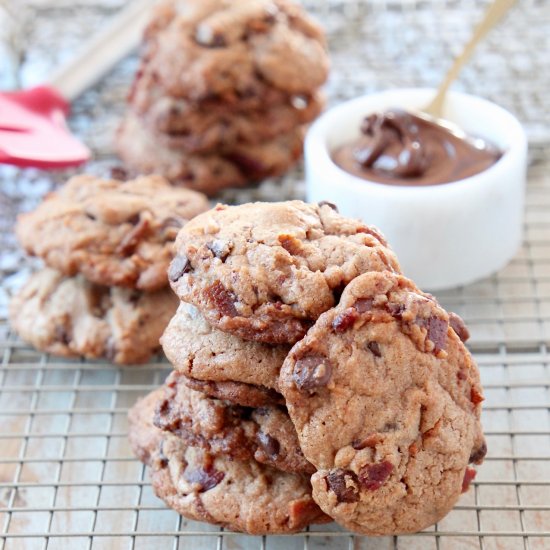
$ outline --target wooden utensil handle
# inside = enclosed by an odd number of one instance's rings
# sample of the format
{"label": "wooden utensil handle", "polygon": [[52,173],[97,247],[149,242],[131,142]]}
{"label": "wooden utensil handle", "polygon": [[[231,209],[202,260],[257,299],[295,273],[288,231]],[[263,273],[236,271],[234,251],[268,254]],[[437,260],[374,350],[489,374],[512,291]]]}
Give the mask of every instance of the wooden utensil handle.
{"label": "wooden utensil handle", "polygon": [[49,84],[59,91],[67,100],[72,101],[101,78],[118,62],[139,45],[143,31],[149,18],[151,9],[154,4],[151,0],[134,0],[114,16],[108,25],[88,41],[67,64],[56,70],[50,79]]}

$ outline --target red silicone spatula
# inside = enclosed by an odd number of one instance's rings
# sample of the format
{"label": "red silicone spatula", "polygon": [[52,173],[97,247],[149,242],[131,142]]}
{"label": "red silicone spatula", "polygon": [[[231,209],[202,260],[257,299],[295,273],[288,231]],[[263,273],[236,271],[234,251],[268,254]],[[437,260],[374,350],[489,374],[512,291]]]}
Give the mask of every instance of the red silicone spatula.
{"label": "red silicone spatula", "polygon": [[149,0],[134,0],[112,19],[108,26],[90,40],[74,58],[51,78],[49,84],[15,92],[0,92],[0,163],[12,164],[21,167],[34,167],[46,169],[62,168],[79,165],[90,158],[90,150],[71,134],[66,123],[71,101],[96,82],[120,60],[139,44],[153,2]]}

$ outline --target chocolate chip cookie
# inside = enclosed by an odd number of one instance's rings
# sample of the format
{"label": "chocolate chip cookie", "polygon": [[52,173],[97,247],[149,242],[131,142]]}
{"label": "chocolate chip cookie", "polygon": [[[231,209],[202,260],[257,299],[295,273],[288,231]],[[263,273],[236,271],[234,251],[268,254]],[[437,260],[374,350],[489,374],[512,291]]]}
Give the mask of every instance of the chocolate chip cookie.
{"label": "chocolate chip cookie", "polygon": [[202,192],[208,195],[215,195],[220,191],[229,187],[238,187],[282,174],[288,170],[302,155],[303,129],[299,127],[288,133],[269,141],[251,144],[237,143],[226,149],[206,154],[190,154],[179,148],[160,144],[157,136],[150,132],[132,112],[128,112],[117,133],[116,146],[119,155],[129,170],[136,173],[160,173],[175,185],[182,186]]}
{"label": "chocolate chip cookie", "polygon": [[181,303],[176,314],[169,323],[161,339],[162,346],[169,361],[178,372],[198,380],[214,382],[233,382],[262,387],[277,392],[280,368],[291,346],[274,346],[257,342],[245,341],[231,334],[223,332],[211,326],[194,306],[186,303]]}
{"label": "chocolate chip cookie", "polygon": [[178,301],[168,287],[150,293],[119,287],[106,287],[89,282],[83,276],[67,277],[52,269],[45,268],[33,275],[23,288],[12,300],[10,306],[10,317],[11,325],[21,338],[40,350],[57,355],[72,357],[82,356],[91,359],[105,358],[115,363],[124,364],[145,362],[160,349],[159,338],[178,305]]}
{"label": "chocolate chip cookie", "polygon": [[379,535],[418,531],[436,522],[452,508],[472,474],[467,464],[482,462],[486,449],[480,422],[482,394],[477,367],[453,326],[464,336],[458,317],[451,319],[432,297],[419,291],[411,281],[399,275],[385,272],[362,274],[345,288],[338,306],[321,315],[305,337],[293,347],[281,370],[280,384],[305,457],[319,469],[312,477],[313,497],[324,511],[344,526],[358,532]]}
{"label": "chocolate chip cookie", "polygon": [[307,96],[283,97],[279,103],[250,110],[243,110],[239,103],[215,100],[206,100],[197,104],[184,99],[168,96],[152,78],[148,79],[141,76],[130,101],[134,112],[155,139],[164,146],[182,150],[188,153],[208,153],[230,148],[236,144],[254,144],[270,141],[299,127],[312,121],[322,110],[324,103],[323,95],[317,92]]}
{"label": "chocolate chip cookie", "polygon": [[272,389],[257,385],[231,381],[210,381],[200,380],[182,375],[184,377],[186,385],[193,390],[199,391],[211,397],[247,407],[261,407],[275,405],[284,405],[284,399],[281,394]]}
{"label": "chocolate chip cookie", "polygon": [[163,3],[157,10],[145,34],[145,58],[154,70],[157,79],[170,95],[198,101],[213,97],[258,95],[265,83],[289,94],[308,94],[323,84],[327,77],[329,65],[323,32],[306,14],[302,8],[286,0],[246,0],[238,2],[226,2],[222,0],[179,0]]}
{"label": "chocolate chip cookie", "polygon": [[185,376],[172,373],[168,378],[163,388],[163,396],[157,405],[154,423],[158,428],[175,434],[182,438],[188,445],[202,447],[215,456],[223,456],[237,460],[255,460],[284,471],[309,474],[315,471],[312,465],[306,461],[300,449],[295,429],[284,409],[276,406],[270,406],[259,408],[250,408],[211,398],[200,392],[189,389],[185,382]]}
{"label": "chocolate chip cookie", "polygon": [[236,206],[219,205],[191,222],[178,235],[176,247],[177,255],[170,265],[169,276],[172,287],[181,299],[196,306],[212,326],[244,339],[276,344],[291,344],[300,339],[320,314],[334,306],[343,288],[358,275],[369,271],[400,270],[397,260],[377,230],[359,221],[346,218],[338,214],[331,204],[306,204],[299,200],[279,203],[253,203]]}
{"label": "chocolate chip cookie", "polygon": [[28,253],[43,258],[46,264],[69,276],[81,273],[92,282],[102,285],[117,285],[151,291],[167,285],[166,271],[172,256],[173,242],[178,231],[190,218],[207,209],[209,205],[204,195],[184,189],[175,189],[163,178],[152,176],[124,182],[102,179],[87,175],[73,177],[64,187],[47,196],[35,211],[20,215],[16,228],[17,237]]}
{"label": "chocolate chip cookie", "polygon": [[162,394],[158,389],[136,404],[129,413],[130,429],[130,442],[137,456],[150,466],[153,489],[158,496],[179,513],[191,519],[205,521],[234,530],[255,534],[288,533],[298,531],[313,523],[326,523],[331,519],[323,514],[311,497],[311,488],[307,476],[288,473],[260,464],[256,460],[240,461],[222,457],[215,457],[203,449],[187,445],[181,438],[158,429],[152,423],[155,408]]}

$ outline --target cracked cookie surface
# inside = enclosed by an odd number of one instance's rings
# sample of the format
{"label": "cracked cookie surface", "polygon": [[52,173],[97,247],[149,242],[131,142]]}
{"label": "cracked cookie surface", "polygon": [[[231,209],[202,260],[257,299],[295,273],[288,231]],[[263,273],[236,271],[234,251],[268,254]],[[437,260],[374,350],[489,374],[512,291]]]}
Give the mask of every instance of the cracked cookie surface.
{"label": "cracked cookie surface", "polygon": [[202,154],[230,149],[234,144],[256,144],[270,141],[299,127],[310,122],[319,115],[324,105],[324,96],[319,92],[297,97],[282,96],[275,105],[267,98],[254,108],[245,109],[247,101],[236,102],[215,100],[204,100],[198,103],[167,95],[146,68],[145,73],[138,80],[129,101],[131,107],[150,135],[161,145],[181,150],[188,154]]}
{"label": "cracked cookie surface", "polygon": [[184,376],[172,372],[163,386],[163,397],[157,405],[154,422],[158,428],[179,436],[189,445],[202,447],[215,456],[223,456],[237,460],[254,460],[287,472],[310,474],[316,470],[306,461],[300,449],[295,429],[285,409],[278,406],[268,406],[257,408],[244,407],[209,397],[201,392],[195,391],[187,387]]}
{"label": "cracked cookie surface", "polygon": [[167,358],[177,371],[191,378],[208,382],[234,382],[261,387],[278,392],[279,372],[290,347],[284,345],[274,346],[258,342],[246,341],[212,327],[195,307],[186,303],[181,303],[176,314],[169,323],[162,337],[161,342]]}
{"label": "cracked cookie surface", "polygon": [[176,244],[176,256],[169,269],[169,277],[172,287],[181,299],[196,306],[212,326],[244,339],[274,344],[291,344],[300,339],[320,314],[334,306],[343,288],[361,273],[386,270],[400,271],[397,260],[377,230],[359,221],[342,217],[328,204],[306,204],[299,200],[277,203],[251,203],[238,206],[219,205],[194,220],[179,232]]}
{"label": "cracked cookie surface", "polygon": [[152,485],[156,495],[172,508],[185,517],[218,525],[234,530],[252,534],[268,534],[296,532],[313,523],[327,523],[331,519],[322,513],[311,497],[311,487],[307,476],[284,472],[260,464],[254,460],[242,461],[213,456],[203,449],[189,446],[180,438],[162,431],[155,427],[152,422],[156,405],[162,397],[162,390],[157,390],[138,402],[129,412],[130,429],[129,438],[135,454],[150,467]]}
{"label": "cracked cookie surface", "polygon": [[259,95],[265,84],[289,94],[306,94],[315,90],[326,81],[329,66],[323,31],[307,15],[302,8],[286,0],[242,0],[236,3],[223,0],[176,0],[162,3],[157,9],[145,33],[145,59],[154,69],[155,77],[170,95],[198,101],[214,96],[224,98],[230,97],[243,98]]}
{"label": "cracked cookie surface", "polygon": [[16,227],[17,238],[28,253],[42,258],[47,265],[69,276],[81,273],[89,280],[100,285],[116,285],[151,291],[167,285],[166,271],[172,256],[174,240],[179,229],[191,218],[209,208],[206,196],[189,190],[174,188],[164,179],[157,176],[143,177],[127,182],[103,179],[87,175],[80,175],[73,178],[57,191],[49,194],[35,211],[19,215]]}
{"label": "cracked cookie surface", "polygon": [[431,296],[422,293],[409,279],[386,272],[364,274],[353,280],[344,291],[338,306],[323,314],[303,339],[293,347],[281,370],[280,386],[306,458],[319,469],[312,477],[313,497],[324,511],[345,527],[361,533],[380,535],[418,531],[438,521],[451,509],[473,475],[468,463],[481,463],[486,451],[480,420],[482,394],[477,367],[457,334],[468,335],[458,316],[447,314]]}
{"label": "cracked cookie surface", "polygon": [[57,355],[72,357],[82,356],[91,359],[105,358],[115,363],[124,364],[145,362],[160,349],[159,338],[178,306],[178,300],[168,287],[150,293],[119,287],[107,287],[91,283],[81,276],[67,277],[52,269],[45,268],[33,275],[10,302],[10,322],[21,338],[40,350]]}
{"label": "cracked cookie surface", "polygon": [[184,187],[204,193],[211,196],[229,187],[238,187],[282,174],[288,170],[302,155],[303,136],[304,130],[300,127],[266,142],[232,144],[225,149],[205,154],[189,153],[181,149],[160,143],[158,137],[142,124],[133,112],[128,112],[118,130],[116,143],[117,151],[126,166],[131,172],[151,174],[160,173],[175,185]]}

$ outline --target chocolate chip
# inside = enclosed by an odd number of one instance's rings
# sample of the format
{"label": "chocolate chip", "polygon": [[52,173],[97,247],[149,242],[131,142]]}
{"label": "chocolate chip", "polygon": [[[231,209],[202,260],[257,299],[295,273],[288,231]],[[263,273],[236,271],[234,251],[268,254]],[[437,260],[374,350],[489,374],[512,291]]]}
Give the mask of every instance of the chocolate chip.
{"label": "chocolate chip", "polygon": [[483,460],[487,453],[487,446],[485,440],[481,445],[481,446],[476,449],[472,450],[472,452],[469,458],[469,463],[471,463],[480,464]]}
{"label": "chocolate chip", "polygon": [[143,293],[137,290],[133,290],[128,297],[128,301],[132,304],[136,306],[140,299],[143,295]]}
{"label": "chocolate chip", "polygon": [[188,420],[182,414],[181,410],[178,406],[176,399],[176,387],[170,387],[168,384],[164,386],[166,392],[164,397],[157,405],[153,417],[153,424],[158,428],[162,430],[178,434],[181,434],[183,428],[188,427]]}
{"label": "chocolate chip", "polygon": [[429,319],[427,329],[427,335],[428,339],[432,341],[435,347],[434,351],[437,352],[445,349],[447,340],[448,324],[446,320],[432,315]]}
{"label": "chocolate chip", "polygon": [[230,241],[224,241],[219,239],[211,242],[206,245],[209,250],[213,253],[215,257],[219,258],[223,263],[230,254],[234,246],[234,243]]}
{"label": "chocolate chip", "polygon": [[135,213],[137,214],[134,214],[128,218],[127,218],[126,222],[129,223],[134,226],[138,224],[140,220],[140,213]]}
{"label": "chocolate chip", "polygon": [[369,312],[373,309],[374,300],[372,299],[360,299],[355,302],[355,303],[353,307],[360,313],[364,313]]}
{"label": "chocolate chip", "polygon": [[218,280],[215,283],[205,289],[204,292],[206,298],[211,305],[223,316],[234,317],[238,315],[236,307],[235,308],[236,297],[232,292],[227,290]]}
{"label": "chocolate chip", "polygon": [[104,318],[107,311],[112,306],[110,296],[110,288],[97,285],[90,289],[88,296],[88,303],[90,311],[95,317]]}
{"label": "chocolate chip", "polygon": [[327,201],[322,201],[317,204],[321,207],[323,206],[327,206],[334,210],[335,212],[339,212],[338,209],[338,208],[334,203]]}
{"label": "chocolate chip", "polygon": [[358,311],[354,308],[350,307],[340,314],[334,319],[332,323],[332,327],[335,332],[343,332],[347,330],[352,327],[355,322],[359,317]]}
{"label": "chocolate chip", "polygon": [[367,347],[375,357],[379,357],[379,359],[382,355],[380,349],[380,347],[378,343],[374,341],[372,341],[367,344]]}
{"label": "chocolate chip", "polygon": [[466,342],[469,339],[470,335],[469,331],[461,317],[453,312],[449,312],[449,323],[453,330],[458,335],[462,342]]}
{"label": "chocolate chip", "polygon": [[217,486],[225,477],[225,472],[217,471],[213,466],[211,466],[190,471],[185,470],[184,477],[190,484],[196,484],[200,486],[198,492],[205,492]]}
{"label": "chocolate chip", "polygon": [[172,408],[172,400],[167,399],[163,399],[157,404],[153,418],[153,424],[158,428],[164,430],[167,426],[167,417],[170,416],[170,412]]}
{"label": "chocolate chip", "polygon": [[386,308],[392,316],[398,319],[399,319],[403,316],[402,315],[405,310],[406,309],[404,304],[392,303],[387,303]]}
{"label": "chocolate chip", "polygon": [[352,470],[338,469],[330,471],[326,478],[329,489],[334,492],[339,502],[353,503],[359,501],[359,495],[357,487],[358,481],[356,474]]}
{"label": "chocolate chip", "polygon": [[468,490],[471,483],[473,481],[476,476],[477,472],[473,468],[467,467],[464,476],[462,484],[462,493],[464,493]]}
{"label": "chocolate chip", "polygon": [[158,450],[158,457],[160,464],[160,466],[164,468],[168,465],[169,461],[165,454],[164,453],[164,440],[161,440]]}
{"label": "chocolate chip", "polygon": [[257,435],[257,439],[261,447],[264,451],[268,457],[274,460],[278,457],[280,450],[280,443],[274,438],[268,434],[261,431]]}
{"label": "chocolate chip", "polygon": [[242,153],[234,152],[225,155],[225,158],[237,166],[244,175],[251,178],[260,177],[266,170],[266,166],[261,162]]}
{"label": "chocolate chip", "polygon": [[178,254],[172,261],[169,267],[168,272],[168,276],[170,281],[175,282],[179,280],[184,274],[189,272],[192,268],[189,260],[185,255]]}
{"label": "chocolate chip", "polygon": [[70,342],[70,336],[65,327],[60,325],[56,325],[54,330],[55,334],[55,337],[57,341],[67,346]]}
{"label": "chocolate chip", "polygon": [[88,212],[85,213],[85,214],[87,218],[93,221],[95,221],[97,220],[96,216]]}
{"label": "chocolate chip", "polygon": [[359,473],[359,481],[362,486],[371,491],[377,490],[384,484],[391,474],[394,468],[392,464],[387,461],[382,461],[384,462],[364,466]]}
{"label": "chocolate chip", "polygon": [[415,323],[421,327],[426,328],[427,333],[427,337],[434,345],[434,352],[436,353],[446,348],[447,334],[448,325],[447,321],[436,316],[434,314],[428,318],[416,318]]}
{"label": "chocolate chip", "polygon": [[332,372],[332,367],[327,358],[321,355],[310,355],[298,360],[295,365],[293,373],[293,378],[296,385],[300,391],[310,391],[327,385],[330,380]]}
{"label": "chocolate chip", "polygon": [[109,173],[110,178],[116,180],[120,181],[124,181],[128,180],[129,176],[127,170],[120,166],[115,166],[110,168],[110,175]]}

